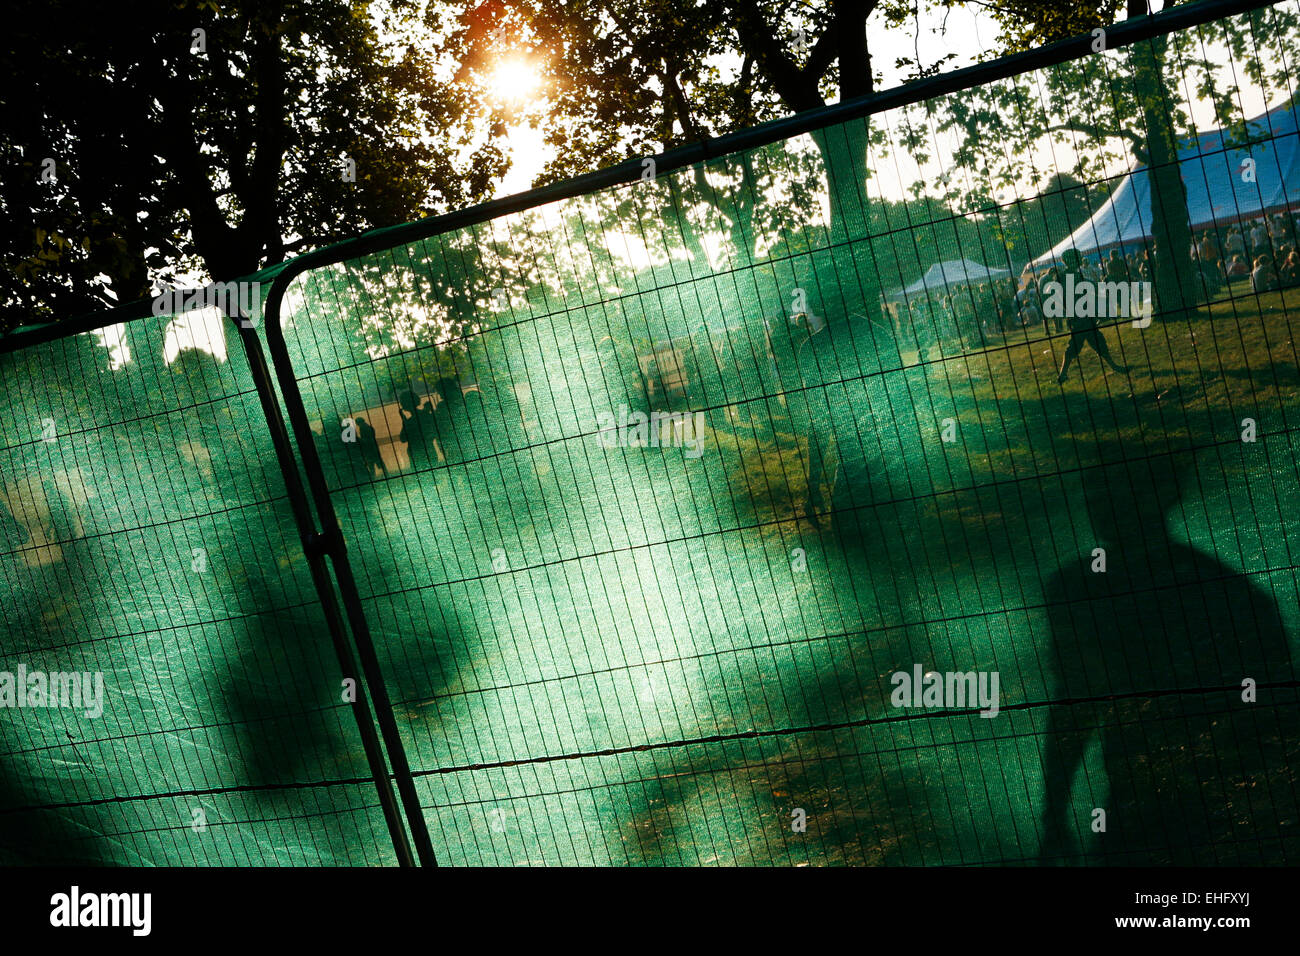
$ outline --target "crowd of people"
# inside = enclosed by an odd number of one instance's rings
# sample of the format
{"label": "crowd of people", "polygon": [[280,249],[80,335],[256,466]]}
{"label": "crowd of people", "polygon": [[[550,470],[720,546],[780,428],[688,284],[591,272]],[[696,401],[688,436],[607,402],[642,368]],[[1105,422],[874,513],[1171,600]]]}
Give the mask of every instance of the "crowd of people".
{"label": "crowd of people", "polygon": [[[885,304],[886,313],[905,338],[913,341],[922,362],[931,351],[972,350],[985,347],[1009,332],[1040,327],[1049,334],[1068,330],[1065,316],[1048,317],[1043,307],[1049,283],[1063,282],[1066,270],[1060,265],[1036,268],[1030,262],[1018,276],[954,284]],[[1249,279],[1251,292],[1267,292],[1300,285],[1300,214],[1277,214],[1218,229],[1206,229],[1195,235],[1190,251],[1192,264],[1199,272],[1208,297],[1234,280]],[[1075,275],[1089,281],[1122,282],[1154,282],[1159,255],[1156,241],[1128,251],[1117,248],[1090,257],[1081,255]]]}
{"label": "crowd of people", "polygon": [[1206,268],[1214,270],[1226,281],[1249,277],[1253,292],[1265,292],[1300,285],[1300,252],[1297,248],[1297,237],[1300,233],[1300,213],[1293,216],[1278,213],[1266,219],[1262,217],[1249,222],[1231,226],[1221,236],[1218,230],[1205,230],[1192,246],[1192,259]]}
{"label": "crowd of people", "polygon": [[[1009,332],[1043,326],[1047,332],[1067,330],[1064,316],[1047,317],[1043,306],[1049,283],[1064,281],[1065,272],[1057,267],[1036,270],[1028,264],[1019,278],[997,278],[981,282],[959,283],[899,302],[887,303],[886,307],[900,331],[907,330],[913,336],[922,362],[934,347],[946,352],[953,347],[964,351],[983,348]],[[1098,266],[1084,259],[1078,270],[1082,277],[1092,280],[1128,281],[1131,274],[1142,274],[1151,268],[1144,254],[1142,259],[1111,260]]]}

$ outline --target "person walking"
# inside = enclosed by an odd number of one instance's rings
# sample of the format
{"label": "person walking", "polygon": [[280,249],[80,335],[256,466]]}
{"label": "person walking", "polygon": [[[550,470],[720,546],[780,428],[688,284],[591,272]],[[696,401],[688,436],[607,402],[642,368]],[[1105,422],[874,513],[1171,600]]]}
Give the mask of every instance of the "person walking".
{"label": "person walking", "polygon": [[[1096,314],[1083,316],[1070,314],[1067,319],[1071,334],[1058,377],[1058,384],[1063,384],[1071,365],[1086,345],[1090,345],[1105,363],[1117,372],[1127,374],[1130,369],[1117,363],[1112,357],[1102,332],[1097,326]],[[1076,289],[1089,280],[1083,277],[1080,269],[1081,259],[1077,249],[1068,249],[1060,256],[1065,267],[1059,278],[1065,288],[1070,288],[1068,277],[1073,275],[1073,287]],[[1073,302],[1067,302],[1065,312],[1074,313]]]}

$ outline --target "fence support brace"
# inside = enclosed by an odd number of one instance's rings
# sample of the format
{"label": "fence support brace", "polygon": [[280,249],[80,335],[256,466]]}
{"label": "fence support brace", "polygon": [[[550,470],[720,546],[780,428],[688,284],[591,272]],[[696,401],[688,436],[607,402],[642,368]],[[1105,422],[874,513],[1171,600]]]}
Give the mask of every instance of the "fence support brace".
{"label": "fence support brace", "polygon": [[[399,789],[403,789],[403,774],[410,798],[415,798],[409,770],[392,715],[391,707],[367,633],[365,639],[371,666],[367,666],[366,653],[362,650],[362,681],[347,636],[325,559],[346,564],[346,550],[336,521],[325,532],[317,532],[263,350],[252,323],[242,318],[231,317],[237,326],[270,433],[307,560],[343,676],[354,680],[356,695],[352,707],[399,865],[412,867],[415,863],[400,809],[395,798],[384,752],[376,735],[367,689],[375,699],[379,726],[392,725],[392,737],[385,736]],[[422,865],[437,865],[418,801],[411,805],[404,790],[403,801]],[[393,746],[400,759],[394,759]]]}

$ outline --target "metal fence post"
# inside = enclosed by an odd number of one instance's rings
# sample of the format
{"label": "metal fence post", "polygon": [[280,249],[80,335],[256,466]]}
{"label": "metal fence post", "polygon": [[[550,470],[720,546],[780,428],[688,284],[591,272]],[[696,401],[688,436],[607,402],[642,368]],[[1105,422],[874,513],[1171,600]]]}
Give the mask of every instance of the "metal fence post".
{"label": "metal fence post", "polygon": [[[321,537],[314,526],[308,501],[275,393],[263,350],[252,325],[242,317],[231,317],[238,328],[295,518],[304,547],[304,551],[343,675],[355,678],[358,672],[346,634],[320,543]],[[395,851],[400,865],[412,867],[415,863],[400,810],[394,795],[383,750],[376,735],[366,689],[369,677],[356,681],[356,697],[352,707]],[[386,693],[377,707],[388,706]]]}
{"label": "metal fence post", "polygon": [[262,312],[274,371],[298,448],[298,459],[302,464],[321,526],[317,540],[319,553],[329,557],[364,675],[375,705],[375,714],[404,809],[417,855],[422,866],[437,866],[436,858],[389,697],[346,549],[346,543],[337,518],[282,330],[279,312],[285,284],[277,280],[273,284]]}

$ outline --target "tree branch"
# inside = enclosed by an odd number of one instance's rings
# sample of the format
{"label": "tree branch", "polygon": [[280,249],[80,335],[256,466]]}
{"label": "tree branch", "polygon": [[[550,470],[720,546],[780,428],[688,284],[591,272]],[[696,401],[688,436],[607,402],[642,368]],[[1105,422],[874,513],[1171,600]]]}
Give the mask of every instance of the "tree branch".
{"label": "tree branch", "polygon": [[1130,130],[1123,128],[1105,128],[1077,120],[1048,127],[1044,132],[1049,133],[1061,131],[1070,131],[1085,134],[1097,139],[1105,139],[1113,136],[1126,139],[1138,147],[1142,147],[1145,143],[1145,138]]}
{"label": "tree branch", "polygon": [[190,227],[197,250],[214,279],[225,280],[241,274],[232,257],[234,233],[225,220],[212,189],[207,160],[202,152],[193,123],[193,107],[189,77],[184,74],[182,65],[189,55],[189,36],[184,36],[173,49],[160,48],[161,59],[177,64],[176,78],[164,77],[155,94],[162,107],[162,115],[159,125],[162,136],[162,151],[176,174],[169,178],[181,206],[188,211]]}
{"label": "tree branch", "polygon": [[[262,23],[254,22],[254,52],[253,69],[256,82],[256,151],[252,167],[249,195],[242,197],[246,215],[239,228],[241,253],[260,259],[263,251],[271,262],[279,262],[283,257],[283,247],[279,224],[278,203],[279,180],[284,151],[286,114],[285,105],[285,75],[279,31],[281,16],[277,6]],[[232,165],[238,162],[238,157],[232,157]],[[257,269],[258,262],[248,264]]]}
{"label": "tree branch", "polygon": [[811,78],[797,67],[778,42],[774,32],[764,19],[754,0],[731,0],[737,31],[744,49],[751,54],[778,94],[788,107],[797,112],[826,105],[817,88],[816,78]]}
{"label": "tree branch", "polygon": [[696,140],[705,139],[703,131],[693,118],[689,104],[679,83],[675,63],[665,60],[665,71],[660,77],[672,101],[683,126],[683,131]]}

